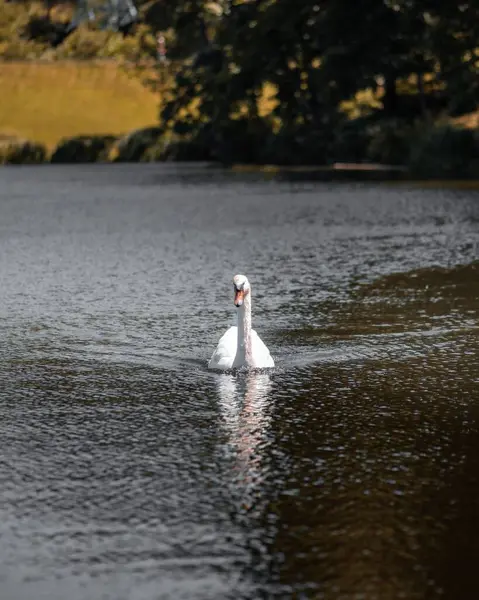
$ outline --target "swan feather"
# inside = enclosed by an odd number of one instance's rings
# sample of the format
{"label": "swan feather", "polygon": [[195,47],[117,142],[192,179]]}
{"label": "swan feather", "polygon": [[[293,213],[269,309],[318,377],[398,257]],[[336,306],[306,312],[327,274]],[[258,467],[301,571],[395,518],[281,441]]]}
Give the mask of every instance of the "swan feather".
{"label": "swan feather", "polygon": [[[237,368],[243,366],[243,356],[241,352],[238,352],[237,340],[238,336],[238,326],[231,326],[220,339],[216,348],[208,364],[208,368],[213,369],[227,370]],[[261,368],[274,368],[274,361],[267,347],[253,328],[251,331],[252,351],[254,367]]]}

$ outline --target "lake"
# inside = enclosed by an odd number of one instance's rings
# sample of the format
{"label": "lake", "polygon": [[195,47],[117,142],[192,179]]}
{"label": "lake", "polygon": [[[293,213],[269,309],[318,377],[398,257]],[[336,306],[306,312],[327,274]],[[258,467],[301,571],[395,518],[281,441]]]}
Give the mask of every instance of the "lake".
{"label": "lake", "polygon": [[[6,167],[0,170],[0,582],[2,600],[230,600],[277,598],[343,600],[436,599],[466,600],[477,597],[476,569],[479,553],[479,191],[398,183],[318,182],[187,165],[87,165],[71,166]],[[276,360],[272,372],[218,374],[205,367],[223,331],[236,321],[232,280],[234,273],[246,273],[252,286],[253,324]]]}

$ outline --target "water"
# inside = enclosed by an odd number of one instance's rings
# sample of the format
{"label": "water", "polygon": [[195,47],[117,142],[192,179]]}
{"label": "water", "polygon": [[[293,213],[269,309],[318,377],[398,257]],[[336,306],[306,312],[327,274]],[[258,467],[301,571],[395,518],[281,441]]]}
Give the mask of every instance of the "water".
{"label": "water", "polygon": [[[475,570],[479,548],[479,388],[478,297],[479,192],[471,190],[427,189],[405,184],[337,184],[279,181],[260,174],[238,174],[192,166],[109,165],[101,166],[3,168],[0,172],[0,481],[0,580],[2,600],[108,600],[305,598],[354,599],[476,598]],[[234,322],[232,276],[243,271],[252,283],[254,325],[278,363],[271,374],[215,374],[205,366],[222,332]]]}

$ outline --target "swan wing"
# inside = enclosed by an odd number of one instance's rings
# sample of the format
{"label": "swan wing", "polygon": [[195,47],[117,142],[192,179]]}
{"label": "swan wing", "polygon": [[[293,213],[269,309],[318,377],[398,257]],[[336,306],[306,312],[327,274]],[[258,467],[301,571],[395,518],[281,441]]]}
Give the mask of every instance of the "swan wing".
{"label": "swan wing", "polygon": [[255,330],[252,330],[252,347],[254,366],[257,368],[270,368],[274,367],[274,361],[270,354],[269,350]]}
{"label": "swan wing", "polygon": [[208,368],[226,370],[232,368],[237,352],[237,326],[231,326],[220,339],[216,348],[208,364]]}

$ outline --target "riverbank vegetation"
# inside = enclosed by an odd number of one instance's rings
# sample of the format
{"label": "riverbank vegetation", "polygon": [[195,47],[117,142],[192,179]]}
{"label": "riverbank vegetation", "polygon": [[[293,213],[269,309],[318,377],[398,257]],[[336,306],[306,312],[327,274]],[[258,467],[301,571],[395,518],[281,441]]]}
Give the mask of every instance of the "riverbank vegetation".
{"label": "riverbank vegetation", "polygon": [[[476,2],[432,3],[422,0],[369,0],[363,3],[277,0],[207,2],[202,0],[138,0],[139,21],[126,31],[110,31],[92,23],[81,25],[67,36],[62,35],[76,7],[64,2],[35,3],[24,0],[16,3],[0,1],[7,17],[0,29],[0,56],[4,59],[51,60],[50,69],[61,69],[59,60],[113,60],[109,69],[117,74],[109,81],[83,81],[83,98],[66,118],[76,126],[59,132],[60,112],[57,104],[56,119],[43,121],[40,137],[24,124],[37,120],[48,100],[30,89],[33,103],[19,123],[10,118],[10,128],[49,146],[68,136],[76,138],[53,151],[56,160],[133,160],[212,160],[230,164],[239,163],[324,166],[339,162],[373,162],[403,166],[416,176],[478,177],[479,171],[478,109],[479,105],[479,7]],[[168,62],[157,62],[156,36],[161,32],[165,39]],[[75,98],[74,85],[65,73],[57,78],[62,81],[66,97]],[[21,103],[13,92],[7,114],[14,115]],[[104,84],[105,89],[87,109],[87,96]],[[6,69],[21,69],[12,65],[0,65],[0,78],[15,79]],[[116,85],[126,76],[133,92],[120,91]],[[38,75],[31,73],[20,79],[34,81]],[[9,125],[5,117],[0,122],[0,131]],[[103,136],[103,141],[91,142],[91,136]],[[85,74],[93,65],[85,63]],[[40,74],[40,64],[33,67]]]}

